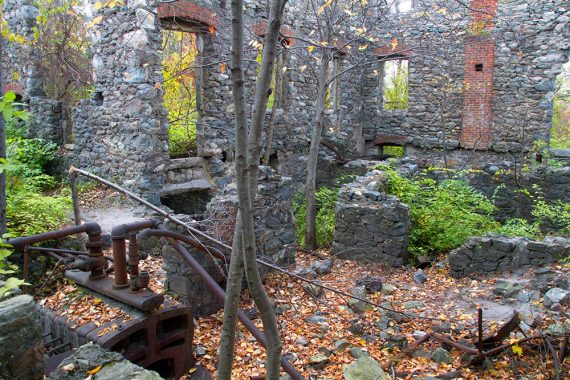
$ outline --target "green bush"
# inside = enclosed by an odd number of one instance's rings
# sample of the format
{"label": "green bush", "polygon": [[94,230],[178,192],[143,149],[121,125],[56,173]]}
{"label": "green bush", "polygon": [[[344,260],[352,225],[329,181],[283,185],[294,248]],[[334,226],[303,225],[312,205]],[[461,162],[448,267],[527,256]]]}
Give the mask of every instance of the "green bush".
{"label": "green bush", "polygon": [[413,255],[436,255],[447,252],[461,245],[470,236],[480,236],[495,230],[500,226],[492,217],[495,207],[489,199],[462,181],[456,180],[446,180],[442,182],[423,176],[414,179],[410,179],[399,176],[393,168],[385,166],[381,168],[387,176],[387,192],[398,197],[401,201],[409,205],[412,222],[409,250]]}
{"label": "green bush", "polygon": [[68,219],[71,201],[68,196],[46,196],[42,193],[33,189],[23,187],[13,191],[9,191],[7,195],[7,205],[6,214],[8,231],[17,236],[24,236],[37,234],[56,229],[61,227]]}
{"label": "green bush", "polygon": [[55,178],[46,173],[47,167],[56,157],[58,148],[55,144],[39,138],[25,138],[24,128],[18,123],[11,122],[7,127],[7,162],[3,163],[2,167],[7,173],[6,209],[7,227],[8,232],[15,236],[30,235],[36,234],[59,228],[68,220],[68,214],[70,210],[70,201],[68,196],[62,195],[55,195],[49,196],[44,193],[45,190],[55,188],[58,184]]}
{"label": "green bush", "polygon": [[535,219],[535,227],[546,233],[570,236],[570,203],[566,203],[559,201],[548,203],[541,197],[537,197],[534,201],[534,206],[532,212],[532,214]]}
{"label": "green bush", "polygon": [[[334,212],[339,191],[339,187],[326,187],[322,186],[316,193],[317,214],[316,215],[316,238],[318,246],[327,246],[331,244],[333,239],[335,224],[335,214]],[[306,219],[306,204],[304,194],[299,193],[294,200],[293,205],[293,209],[295,217],[297,242],[300,246],[304,246],[305,241]]]}
{"label": "green bush", "polygon": [[542,236],[541,232],[536,223],[530,223],[526,219],[514,218],[505,221],[495,232],[499,234],[511,236],[522,236],[527,237],[533,239],[540,239]]}

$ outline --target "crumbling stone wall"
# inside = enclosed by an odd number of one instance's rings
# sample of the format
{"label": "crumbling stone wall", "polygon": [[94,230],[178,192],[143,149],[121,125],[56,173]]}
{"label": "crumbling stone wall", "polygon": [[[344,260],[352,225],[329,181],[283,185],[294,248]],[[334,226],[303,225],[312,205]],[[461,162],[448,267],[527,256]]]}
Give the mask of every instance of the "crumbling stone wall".
{"label": "crumbling stone wall", "polygon": [[493,200],[498,209],[496,217],[500,220],[505,220],[511,218],[532,218],[533,201],[521,190],[527,190],[536,196],[541,196],[548,202],[560,201],[570,204],[570,194],[568,190],[570,185],[570,167],[555,168],[547,166],[542,166],[526,171],[518,172],[513,165],[487,164],[479,171],[465,174],[464,179],[472,186]]}
{"label": "crumbling stone wall", "polygon": [[110,177],[118,176],[126,186],[154,196],[153,202],[158,202],[157,195],[165,180],[165,165],[168,161],[168,133],[165,122],[165,113],[162,103],[162,90],[154,85],[162,81],[160,48],[162,43],[154,11],[156,0],[129,2],[124,6],[111,8],[103,7],[98,11],[103,18],[101,24],[93,27],[93,80],[95,88],[91,99],[82,101],[74,113],[74,125],[76,165]]}
{"label": "crumbling stone wall", "polygon": [[484,237],[471,237],[465,244],[449,253],[450,274],[454,277],[462,277],[477,273],[486,274],[511,271],[522,268],[538,267],[551,264],[570,255],[570,239],[560,238],[547,238],[543,241],[534,241],[527,238],[492,235]]}
{"label": "crumbling stone wall", "polygon": [[34,299],[26,294],[0,301],[0,378],[13,379],[42,379],[44,364],[44,344],[39,319],[39,313],[35,308]]}
{"label": "crumbling stone wall", "polygon": [[[430,165],[441,164],[441,149],[446,146],[449,165],[460,165],[469,158],[476,165],[491,158],[498,162],[508,152],[524,150],[536,139],[549,139],[554,81],[570,50],[570,5],[556,0],[547,0],[530,4],[523,0],[495,1],[472,0],[467,8],[458,1],[414,1],[413,11],[396,14],[385,12],[378,34],[382,46],[374,51],[378,58],[378,65],[370,65],[344,73],[333,85],[330,96],[339,96],[337,109],[326,110],[325,136],[339,143],[346,155],[356,154],[356,126],[362,126],[367,154],[377,153],[373,138],[380,134],[393,134],[409,138],[407,153]],[[166,181],[165,168],[168,164],[168,137],[161,87],[161,30],[174,28],[197,34],[200,50],[196,72],[200,80],[198,108],[198,155],[207,159],[207,169],[214,183],[222,185],[228,181],[235,143],[229,67],[220,63],[229,57],[230,35],[229,10],[225,2],[180,0],[164,3],[153,0],[140,0],[112,8],[102,7],[94,16],[103,16],[102,22],[92,29],[93,41],[94,92],[92,99],[83,101],[74,112],[74,124],[76,165],[111,177],[118,176],[126,186],[150,195],[157,194]],[[284,105],[278,112],[272,151],[282,174],[302,180],[303,172],[297,169],[309,147],[308,134],[313,126],[316,89],[315,66],[306,49],[291,49],[285,61]],[[409,102],[407,110],[387,110],[383,108],[381,84],[383,59],[409,58]],[[267,3],[255,0],[245,4],[247,39],[262,41],[260,31],[267,16]],[[32,0],[21,2],[5,1],[7,20],[29,34],[33,12]],[[288,4],[284,24],[289,34],[308,35],[313,26],[309,18],[300,18],[303,2]],[[256,49],[248,49],[245,67],[248,105],[252,105],[254,84],[257,76]],[[355,54],[344,52],[334,59],[341,69],[354,64]],[[52,117],[37,117],[42,126],[57,124],[58,115],[55,110]],[[22,70],[35,89],[40,88],[32,70]],[[19,52],[13,56],[23,63],[32,62]],[[38,113],[45,114],[58,107],[45,107]],[[473,154],[471,148],[482,150]],[[309,67],[301,71],[306,61]]]}
{"label": "crumbling stone wall", "polygon": [[[37,65],[39,59],[38,52],[29,44],[16,44],[1,40],[2,46],[2,55],[0,59],[4,87],[1,92],[14,91],[20,98],[19,100],[27,104],[26,108],[32,116],[29,125],[28,133],[29,137],[38,137],[62,145],[64,141],[64,127],[67,122],[62,110],[62,102],[47,97],[43,88],[43,79],[40,75]],[[33,41],[38,9],[35,5],[34,0],[5,0],[3,4],[4,17],[11,32],[22,37],[28,42]]]}
{"label": "crumbling stone wall", "polygon": [[354,182],[343,186],[340,190],[335,211],[335,229],[332,250],[333,255],[342,258],[360,261],[383,262],[392,266],[406,265],[409,255],[407,249],[411,224],[408,205],[400,202],[396,197],[385,194],[381,190],[385,179],[381,171],[375,170],[362,177],[358,177]]}
{"label": "crumbling stone wall", "polygon": [[[214,314],[223,307],[223,303],[218,300],[214,294],[204,283],[201,278],[179,255],[168,243],[164,248],[162,254],[164,260],[164,264],[163,268],[167,275],[166,277],[165,288],[177,295],[182,303],[192,306],[194,314],[199,316]],[[225,287],[225,282],[226,278],[223,271],[226,264],[222,261],[195,249],[191,245],[184,244],[190,253],[208,272],[212,277],[220,286]],[[185,234],[188,232],[183,228],[173,223],[168,223],[166,228],[179,233]]]}
{"label": "crumbling stone wall", "polygon": [[[294,219],[292,211],[292,179],[288,177],[282,177],[270,168],[261,166],[259,176],[258,190],[254,205],[255,212],[254,217],[255,229],[257,242],[256,247],[258,255],[276,264],[285,265],[293,263],[296,250],[296,243]],[[232,183],[218,191],[209,204],[203,224],[205,229],[213,236],[231,245],[237,212],[238,199],[236,185]]]}

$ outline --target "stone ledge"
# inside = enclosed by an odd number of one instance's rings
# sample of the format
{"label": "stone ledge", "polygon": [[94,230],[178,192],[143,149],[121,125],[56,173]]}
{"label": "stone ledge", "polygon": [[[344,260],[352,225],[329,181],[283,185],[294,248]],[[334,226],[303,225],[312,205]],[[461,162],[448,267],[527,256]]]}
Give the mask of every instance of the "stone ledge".
{"label": "stone ledge", "polygon": [[171,159],[169,163],[166,168],[166,170],[173,170],[190,168],[199,167],[205,167],[207,161],[202,157],[188,157],[186,158]]}
{"label": "stone ledge", "polygon": [[207,180],[203,179],[199,179],[197,180],[192,180],[188,182],[173,184],[169,184],[164,186],[160,192],[160,196],[163,197],[184,193],[190,191],[197,191],[210,190],[212,187],[211,183]]}

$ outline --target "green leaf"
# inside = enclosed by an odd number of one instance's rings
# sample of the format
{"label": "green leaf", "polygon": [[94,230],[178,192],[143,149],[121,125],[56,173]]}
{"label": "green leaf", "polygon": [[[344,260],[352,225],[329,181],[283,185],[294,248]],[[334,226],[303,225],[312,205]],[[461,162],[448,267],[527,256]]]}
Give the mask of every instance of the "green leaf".
{"label": "green leaf", "polygon": [[5,108],[2,112],[3,117],[6,122],[9,122],[13,117],[14,112],[12,108],[10,106],[9,108]]}
{"label": "green leaf", "polygon": [[18,288],[22,285],[30,285],[24,282],[26,281],[14,277],[10,277],[6,282],[4,286],[0,287],[0,298],[1,298],[6,294],[12,290]]}
{"label": "green leaf", "polygon": [[16,94],[14,92],[10,91],[8,91],[4,96],[4,98],[10,102],[12,102],[16,100]]}

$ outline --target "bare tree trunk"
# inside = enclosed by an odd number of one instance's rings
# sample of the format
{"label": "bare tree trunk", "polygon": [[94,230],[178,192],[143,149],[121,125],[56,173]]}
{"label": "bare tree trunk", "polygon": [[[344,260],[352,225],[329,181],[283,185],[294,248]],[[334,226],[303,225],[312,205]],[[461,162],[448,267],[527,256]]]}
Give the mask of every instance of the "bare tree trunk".
{"label": "bare tree trunk", "polygon": [[244,267],[243,258],[243,246],[240,232],[241,230],[241,216],[238,212],[233,236],[232,253],[226,288],[226,296],[224,304],[224,315],[221,336],[218,370],[218,379],[222,380],[231,379],[231,374],[234,352],[236,328],[238,320],[237,312],[239,304]]}
{"label": "bare tree trunk", "polygon": [[265,39],[260,77],[256,87],[252,124],[248,135],[247,124],[243,64],[243,49],[244,33],[242,0],[231,0],[232,20],[232,66],[231,70],[236,129],[236,181],[238,193],[238,218],[234,235],[233,253],[231,259],[225,307],[218,378],[224,380],[231,378],[231,364],[233,360],[233,346],[235,339],[235,329],[237,317],[237,309],[242,276],[240,265],[242,253],[249,290],[260,313],[266,339],[267,360],[266,367],[266,379],[277,380],[279,375],[281,346],[273,304],[265,292],[257,266],[253,214],[253,205],[257,187],[257,178],[259,167],[261,131],[266,112],[266,107],[274,60],[277,41],[285,0],[273,0],[271,4],[269,23]]}
{"label": "bare tree trunk", "polygon": [[306,189],[306,221],[305,244],[305,248],[309,250],[314,250],[317,248],[316,235],[316,173],[318,154],[320,143],[324,120],[324,111],[328,84],[327,82],[329,62],[330,62],[329,53],[326,49],[323,53],[319,67],[319,84],[317,96],[316,115],[316,122],[312,132],[311,141],[308,158],[307,168]]}
{"label": "bare tree trunk", "polygon": [[270,117],[268,124],[267,136],[266,141],[266,148],[264,160],[264,165],[269,165],[269,163],[271,152],[274,129],[275,121],[275,115],[278,109],[282,109],[283,89],[283,78],[285,74],[282,69],[286,58],[287,50],[285,49],[278,59],[277,65],[274,97],[274,101]]}
{"label": "bare tree trunk", "polygon": [[[7,205],[6,198],[6,174],[4,170],[0,175],[0,236],[6,232],[6,209]],[[0,113],[0,159],[6,159],[6,127],[4,119]],[[4,87],[4,83],[2,73],[0,69],[0,91],[3,91]],[[0,59],[2,57],[3,51],[0,45]],[[0,38],[0,44],[3,42]]]}

